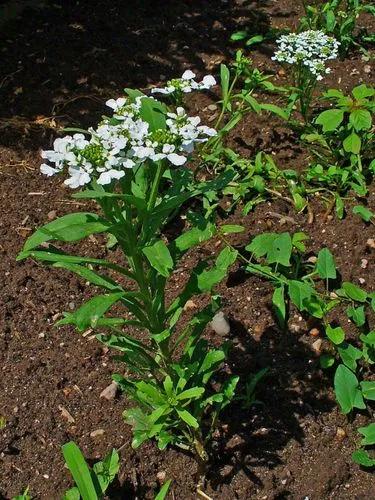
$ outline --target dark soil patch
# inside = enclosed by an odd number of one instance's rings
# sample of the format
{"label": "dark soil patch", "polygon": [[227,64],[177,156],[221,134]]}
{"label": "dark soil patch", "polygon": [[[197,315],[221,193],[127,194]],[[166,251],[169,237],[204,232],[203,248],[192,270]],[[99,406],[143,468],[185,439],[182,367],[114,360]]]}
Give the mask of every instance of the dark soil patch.
{"label": "dark soil patch", "polygon": [[[11,498],[29,485],[33,498],[57,498],[70,484],[68,472],[64,469],[60,446],[73,438],[92,462],[113,447],[121,447],[121,471],[110,498],[152,498],[158,487],[158,471],[173,479],[173,498],[195,498],[195,464],[191,458],[176,450],[160,452],[152,442],[135,451],[131,447],[131,430],[120,417],[128,401],[121,395],[113,403],[99,399],[100,392],[110,383],[111,374],[118,368],[109,353],[91,337],[80,337],[69,328],[53,328],[58,313],[76,307],[94,291],[72,275],[30,261],[15,263],[15,257],[32,229],[52,218],[83,207],[72,201],[58,180],[48,181],[39,174],[37,148],[47,147],[61,125],[75,123],[85,127],[104,112],[103,100],[118,95],[123,87],[144,87],[182,73],[188,67],[202,74],[216,70],[219,63],[232,55],[233,47],[227,42],[231,32],[247,24],[257,34],[268,26],[294,26],[301,11],[292,0],[274,2],[196,1],[108,1],[52,2],[47,8],[23,10],[20,17],[3,25],[2,74],[0,85],[0,176],[1,180],[0,263],[0,416],[6,417],[6,427],[0,431],[0,498]],[[291,319],[291,330],[282,334],[276,327],[270,306],[272,291],[268,284],[235,268],[219,290],[232,326],[230,337],[234,347],[227,368],[244,375],[269,366],[269,376],[259,385],[258,396],[262,404],[245,411],[236,403],[225,414],[212,446],[213,460],[205,492],[216,499],[364,499],[373,498],[373,476],[352,463],[350,456],[358,443],[357,427],[370,422],[370,415],[358,413],[352,421],[341,415],[335,402],[329,375],[321,372],[309,332],[312,326],[297,315]],[[322,217],[325,210],[319,200],[313,203],[314,223],[308,224],[306,215],[296,215],[283,200],[263,204],[245,218],[238,212],[229,219],[246,227],[246,231],[232,240],[240,247],[261,231],[304,231],[310,236],[309,249],[314,252],[327,245],[334,254],[344,279],[358,283],[362,277],[368,290],[375,291],[375,252],[366,246],[367,239],[374,236],[374,229],[350,214],[342,221]],[[249,157],[261,149],[274,153],[282,168],[297,168],[307,157],[284,126],[274,117],[248,117],[230,138]],[[356,52],[347,61],[336,63],[328,84],[346,89],[374,77]],[[183,284],[192,266],[204,255],[217,253],[220,243],[215,241],[188,256],[171,283],[171,294]],[[286,78],[270,60],[268,47],[253,52],[254,62],[265,71],[274,71],[281,84]],[[99,238],[77,246],[77,252],[103,257],[108,252]],[[211,101],[211,96],[196,95],[189,102],[190,109],[201,112]],[[294,220],[282,226],[269,212],[290,216]],[[367,204],[375,211],[375,197],[373,187]],[[75,419],[71,424],[62,416],[62,407]],[[97,438],[89,435],[100,428],[105,432]],[[367,269],[361,269],[361,258],[368,259]],[[345,430],[345,437],[336,436],[339,427]],[[220,341],[207,331],[213,343]]]}

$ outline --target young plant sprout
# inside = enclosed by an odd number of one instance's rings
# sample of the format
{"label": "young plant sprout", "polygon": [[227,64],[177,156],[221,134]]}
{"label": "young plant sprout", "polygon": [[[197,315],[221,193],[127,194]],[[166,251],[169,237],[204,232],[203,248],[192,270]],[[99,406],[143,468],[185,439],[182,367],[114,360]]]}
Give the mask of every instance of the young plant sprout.
{"label": "young plant sprout", "polygon": [[322,80],[324,76],[330,72],[330,68],[325,67],[328,60],[336,59],[338,54],[339,43],[335,38],[328,36],[322,31],[309,30],[299,33],[292,33],[288,35],[282,35],[277,41],[278,49],[272,59],[281,63],[285,63],[291,65],[296,95],[300,103],[300,110],[303,117],[307,121],[309,109],[312,97],[317,81]]}
{"label": "young plant sprout", "polygon": [[196,90],[207,90],[216,85],[216,79],[211,75],[206,75],[200,83],[195,80],[196,74],[190,70],[186,70],[183,74],[181,78],[178,78],[167,81],[165,87],[159,88],[155,88],[151,89],[151,93],[154,94],[158,93],[160,94],[171,95],[175,100],[177,104],[181,104],[182,100],[183,94],[189,93]]}

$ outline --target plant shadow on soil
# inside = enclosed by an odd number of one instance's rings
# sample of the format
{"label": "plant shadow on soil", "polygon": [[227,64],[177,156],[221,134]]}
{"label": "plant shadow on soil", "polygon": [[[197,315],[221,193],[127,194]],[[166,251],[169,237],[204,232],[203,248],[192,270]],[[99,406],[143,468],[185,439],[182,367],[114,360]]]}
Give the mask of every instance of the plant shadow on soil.
{"label": "plant shadow on soil", "polygon": [[99,0],[65,1],[57,0],[50,4],[40,1],[24,2],[27,7],[15,10],[2,24],[2,37],[3,41],[1,90],[3,97],[0,102],[1,144],[9,147],[20,148],[24,146],[40,148],[41,135],[53,136],[57,129],[50,125],[49,118],[54,118],[58,126],[70,124],[82,127],[90,125],[105,112],[104,99],[120,95],[124,87],[146,88],[149,84],[180,76],[185,69],[192,68],[201,74],[217,69],[218,65],[231,55],[235,47],[228,42],[232,32],[246,27],[250,35],[267,32],[269,21],[263,10],[265,2],[254,2],[250,9],[235,0],[219,2],[215,0],[201,1],[171,1],[137,0],[104,2]]}

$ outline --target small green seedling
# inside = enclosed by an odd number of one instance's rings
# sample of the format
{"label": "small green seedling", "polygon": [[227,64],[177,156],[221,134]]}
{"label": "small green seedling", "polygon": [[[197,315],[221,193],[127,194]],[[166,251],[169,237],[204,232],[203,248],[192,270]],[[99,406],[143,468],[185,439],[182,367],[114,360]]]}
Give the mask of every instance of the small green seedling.
{"label": "small green seedling", "polygon": [[62,446],[63,455],[67,466],[74,480],[76,486],[67,491],[62,500],[98,500],[103,498],[108,487],[117,475],[119,468],[119,456],[116,449],[109,453],[104,460],[96,463],[90,468],[78,446],[74,442],[70,442]]}

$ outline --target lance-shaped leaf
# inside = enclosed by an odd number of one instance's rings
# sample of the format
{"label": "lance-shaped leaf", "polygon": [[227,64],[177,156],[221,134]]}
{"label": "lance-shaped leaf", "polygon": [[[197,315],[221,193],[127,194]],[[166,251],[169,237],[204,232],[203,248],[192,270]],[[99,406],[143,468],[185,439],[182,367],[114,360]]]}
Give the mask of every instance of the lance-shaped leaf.
{"label": "lance-shaped leaf", "polygon": [[98,496],[101,492],[95,487],[91,473],[91,472],[78,446],[74,442],[70,442],[62,446],[62,450],[64,458],[69,469],[78,488],[80,494],[83,500],[98,500]]}
{"label": "lance-shaped leaf", "polygon": [[167,246],[162,240],[158,240],[153,244],[142,249],[143,252],[146,256],[152,267],[158,271],[161,275],[165,277],[169,277],[170,273],[173,268],[173,261],[171,255]]}
{"label": "lance-shaped leaf", "polygon": [[85,303],[73,313],[66,314],[66,317],[56,323],[57,326],[61,325],[72,324],[76,326],[78,330],[83,331],[89,327],[95,327],[98,321],[105,313],[109,309],[126,294],[123,292],[118,292],[114,293],[106,294],[96,296],[89,300]]}
{"label": "lance-shaped leaf", "polygon": [[72,213],[59,218],[43,226],[27,239],[23,248],[23,253],[32,250],[38,247],[43,243],[53,240],[68,242],[72,242],[80,240],[92,234],[107,231],[110,225],[107,221],[95,214],[89,213]]}

